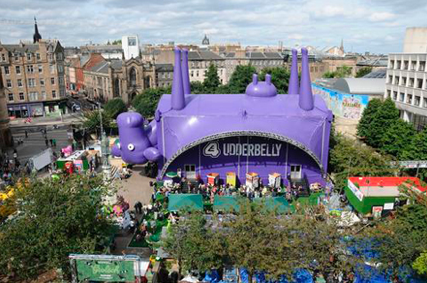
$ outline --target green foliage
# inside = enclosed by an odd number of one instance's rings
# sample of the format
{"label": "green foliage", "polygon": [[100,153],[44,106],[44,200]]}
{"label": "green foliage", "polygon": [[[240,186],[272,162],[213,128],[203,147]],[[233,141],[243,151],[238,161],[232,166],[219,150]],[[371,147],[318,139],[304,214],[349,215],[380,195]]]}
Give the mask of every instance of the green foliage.
{"label": "green foliage", "polygon": [[171,88],[148,88],[134,98],[131,104],[143,117],[148,118],[153,117],[159,101],[162,95],[171,93]]}
{"label": "green foliage", "polygon": [[180,220],[179,224],[173,224],[167,238],[166,238],[164,247],[166,251],[176,259],[177,259],[179,267],[179,273],[181,274],[183,268],[189,271],[194,270],[198,270],[202,272],[209,270],[213,268],[218,268],[222,267],[223,259],[223,252],[225,248],[224,238],[216,237],[215,231],[212,226],[212,222],[208,223],[201,212],[193,212],[188,214],[184,220]]}
{"label": "green foliage", "polygon": [[351,176],[385,176],[392,175],[396,172],[390,168],[390,163],[393,159],[389,156],[380,154],[370,147],[364,145],[355,140],[350,139],[338,134],[334,139],[336,143],[333,149],[330,150],[329,170],[334,174],[336,187],[341,189],[345,186],[347,178]]}
{"label": "green foliage", "polygon": [[402,154],[402,159],[407,160],[427,160],[427,128],[424,129],[424,130],[415,134],[413,138],[407,147]]}
{"label": "green foliage", "polygon": [[404,206],[398,209],[395,220],[390,219],[383,222],[379,222],[362,233],[361,237],[368,237],[373,239],[377,243],[372,249],[379,254],[378,262],[385,263],[379,267],[386,270],[390,273],[391,280],[400,275],[401,276],[413,266],[419,274],[425,274],[426,267],[425,262],[425,255],[421,254],[427,250],[427,241],[425,240],[427,236],[427,198],[425,194],[419,193],[402,186],[402,193],[408,196],[412,204]]}
{"label": "green foliage", "polygon": [[359,78],[360,78],[372,72],[372,67],[366,66],[368,67],[363,67],[356,72],[356,76],[354,77]]}
{"label": "green foliage", "polygon": [[203,83],[198,81],[195,81],[190,83],[191,91],[192,94],[202,94],[206,93],[205,88]]}
{"label": "green foliage", "polygon": [[423,275],[427,275],[427,251],[422,253],[421,254],[415,261],[412,266],[418,273]]}
{"label": "green foliage", "polygon": [[367,106],[364,110],[357,126],[357,135],[360,137],[371,137],[372,135],[372,130],[371,125],[379,110],[382,104],[382,100],[376,98],[371,100],[370,100]]}
{"label": "green foliage", "polygon": [[272,79],[272,83],[274,84],[277,89],[278,93],[282,94],[287,93],[290,75],[290,73],[288,69],[281,67],[275,67],[273,68],[266,68],[262,70],[259,76],[260,81],[261,80],[265,80],[265,76],[266,74],[270,74]]}
{"label": "green foliage", "polygon": [[402,157],[403,153],[410,145],[415,134],[415,130],[412,124],[406,122],[399,118],[396,122],[394,122],[382,136],[381,141],[382,146],[381,150],[387,154],[395,156],[399,158]]}
{"label": "green foliage", "polygon": [[381,149],[383,145],[383,135],[389,130],[391,126],[399,120],[399,110],[395,106],[394,102],[389,98],[382,103],[377,112],[373,116],[372,121],[370,124],[370,128],[369,135],[366,136],[366,143],[371,146],[375,148]]}
{"label": "green foliage", "polygon": [[[100,114],[99,110],[94,110],[92,111],[85,111],[83,114],[82,124],[84,128],[85,128],[87,132],[99,132],[100,130],[100,120],[101,122]],[[113,121],[113,120],[110,115],[105,115],[105,111],[102,111],[102,122],[104,129],[110,128],[114,126]]]}
{"label": "green foliage", "polygon": [[91,178],[80,175],[75,175],[56,181],[49,179],[36,179],[31,183],[25,186],[17,192],[17,199],[21,200],[17,204],[19,212],[16,218],[1,225],[0,242],[0,275],[7,276],[13,281],[19,279],[27,279],[34,278],[46,270],[61,268],[69,275],[69,269],[68,254],[73,253],[95,253],[104,251],[100,244],[106,242],[112,227],[112,223],[99,213],[102,206],[102,200],[107,194],[107,190],[103,185],[102,178]]}
{"label": "green foliage", "polygon": [[353,67],[351,67],[344,65],[340,67],[337,67],[337,70],[332,72],[330,71],[327,72],[323,74],[323,78],[344,78],[349,77],[351,76],[352,68]]}
{"label": "green foliage", "polygon": [[116,99],[109,100],[104,106],[104,114],[109,116],[114,119],[116,119],[118,115],[122,113],[127,111],[127,109],[126,105],[121,98],[114,98]]}
{"label": "green foliage", "polygon": [[213,93],[218,86],[221,85],[220,79],[218,75],[218,70],[215,64],[210,64],[205,76],[205,79],[203,83],[203,86],[206,91],[206,93]]}
{"label": "green foliage", "polygon": [[122,40],[120,39],[116,40],[115,40],[110,44],[115,45],[121,45],[122,44]]}
{"label": "green foliage", "polygon": [[256,204],[245,198],[240,201],[240,208],[237,214],[230,216],[223,216],[221,221],[215,213],[210,221],[206,221],[200,214],[192,212],[173,226],[167,240],[165,249],[179,262],[179,266],[189,269],[203,271],[213,268],[220,268],[227,265],[242,267],[248,271],[250,283],[256,270],[264,270],[270,278],[278,278],[282,275],[286,275],[290,279],[297,268],[304,268],[313,273],[320,271],[326,277],[348,271],[354,266],[358,260],[347,254],[342,242],[343,237],[351,235],[352,231],[339,229],[335,219],[326,214],[324,208],[316,207],[298,210],[298,214],[294,214],[279,218],[274,211],[266,209],[264,203]]}
{"label": "green foliage", "polygon": [[230,93],[244,93],[248,84],[252,82],[252,76],[255,72],[256,74],[256,69],[254,66],[250,65],[245,66],[241,65],[238,65],[233,73],[230,78],[228,85],[230,89]]}

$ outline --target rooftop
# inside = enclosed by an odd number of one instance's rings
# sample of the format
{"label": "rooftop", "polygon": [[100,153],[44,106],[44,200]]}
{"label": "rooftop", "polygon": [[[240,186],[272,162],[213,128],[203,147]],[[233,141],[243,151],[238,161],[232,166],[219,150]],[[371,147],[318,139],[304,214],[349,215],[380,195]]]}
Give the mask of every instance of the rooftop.
{"label": "rooftop", "polygon": [[380,95],[384,95],[385,81],[385,77],[383,78],[345,78],[339,79],[334,83],[333,88],[342,92],[350,94]]}

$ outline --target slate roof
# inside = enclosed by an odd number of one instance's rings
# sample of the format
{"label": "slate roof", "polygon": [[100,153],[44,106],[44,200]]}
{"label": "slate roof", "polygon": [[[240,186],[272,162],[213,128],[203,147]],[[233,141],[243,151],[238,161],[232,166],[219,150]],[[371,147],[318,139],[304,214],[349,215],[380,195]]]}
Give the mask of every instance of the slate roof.
{"label": "slate roof", "polygon": [[155,64],[155,67],[156,71],[161,72],[173,72],[173,65],[171,64]]}
{"label": "slate roof", "polygon": [[23,44],[22,46],[19,44],[13,44],[7,45],[9,44],[3,44],[5,45],[0,45],[2,46],[8,51],[14,53],[12,52],[17,52],[24,53],[28,51],[34,52],[39,50],[39,45],[37,44]]}
{"label": "slate roof", "polygon": [[211,51],[203,50],[200,51],[189,51],[189,52],[188,56],[189,60],[224,60],[224,58],[215,53]]}

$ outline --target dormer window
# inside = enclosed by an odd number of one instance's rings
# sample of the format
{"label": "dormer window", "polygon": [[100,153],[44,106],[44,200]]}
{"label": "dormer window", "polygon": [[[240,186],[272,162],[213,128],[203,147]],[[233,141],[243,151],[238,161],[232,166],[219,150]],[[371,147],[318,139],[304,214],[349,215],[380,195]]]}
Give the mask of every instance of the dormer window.
{"label": "dormer window", "polygon": [[27,53],[27,60],[31,60],[31,56],[32,58],[31,54],[32,53]]}

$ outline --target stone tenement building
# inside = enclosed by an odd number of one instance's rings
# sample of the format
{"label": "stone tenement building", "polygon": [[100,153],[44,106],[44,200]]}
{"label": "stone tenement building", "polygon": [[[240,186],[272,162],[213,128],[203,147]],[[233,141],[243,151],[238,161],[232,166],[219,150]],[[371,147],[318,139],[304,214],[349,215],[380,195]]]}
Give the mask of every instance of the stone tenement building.
{"label": "stone tenement building", "polygon": [[12,146],[12,137],[11,132],[9,126],[9,117],[8,117],[6,97],[4,93],[4,89],[2,83],[3,83],[2,76],[2,71],[0,67],[0,148],[3,149],[8,146]]}
{"label": "stone tenement building", "polygon": [[7,107],[9,116],[22,117],[54,115],[59,115],[60,108],[65,107],[64,55],[64,50],[59,41],[55,40],[42,40],[37,28],[37,23],[35,26],[34,43],[4,44],[0,44],[0,67],[3,74],[3,91],[7,99]]}

